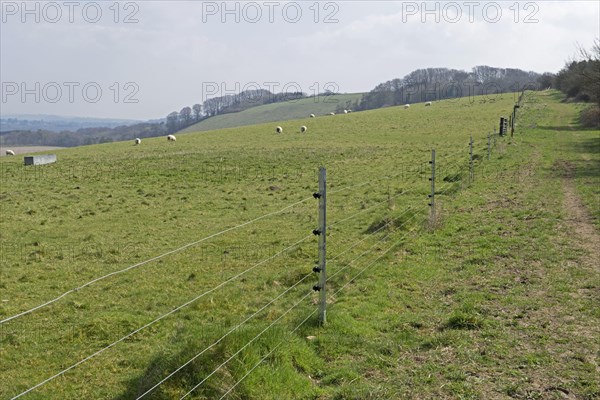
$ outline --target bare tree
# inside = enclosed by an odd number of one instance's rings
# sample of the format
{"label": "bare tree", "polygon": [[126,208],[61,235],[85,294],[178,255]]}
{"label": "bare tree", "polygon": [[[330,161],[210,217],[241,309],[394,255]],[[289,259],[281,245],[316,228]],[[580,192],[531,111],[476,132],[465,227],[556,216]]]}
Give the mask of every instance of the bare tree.
{"label": "bare tree", "polygon": [[192,121],[192,116],[191,118],[192,111],[190,107],[185,107],[180,111],[179,116],[180,122],[182,126],[189,126]]}
{"label": "bare tree", "polygon": [[169,114],[166,119],[167,130],[170,134],[178,130],[179,126],[179,114],[175,111]]}
{"label": "bare tree", "polygon": [[197,123],[200,119],[202,111],[202,106],[199,104],[194,104],[192,107],[194,118]]}

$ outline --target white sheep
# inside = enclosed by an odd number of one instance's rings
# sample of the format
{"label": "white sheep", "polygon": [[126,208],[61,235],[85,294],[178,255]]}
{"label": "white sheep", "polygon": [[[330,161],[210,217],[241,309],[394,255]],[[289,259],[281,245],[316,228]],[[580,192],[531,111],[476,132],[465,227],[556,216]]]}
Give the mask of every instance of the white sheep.
{"label": "white sheep", "polygon": [[135,145],[139,145],[141,144],[141,140],[140,138],[136,138],[134,143]]}
{"label": "white sheep", "polygon": [[433,104],[431,103],[433,102],[429,101],[425,103],[425,106],[430,106]]}
{"label": "white sheep", "polygon": [[408,109],[410,106],[410,104],[405,104],[404,107],[404,109]]}
{"label": "white sheep", "polygon": [[329,115],[333,116],[336,114],[334,112],[330,112]]}
{"label": "white sheep", "polygon": [[13,150],[7,149],[5,152],[6,155],[9,156],[15,156],[15,152]]}
{"label": "white sheep", "polygon": [[167,136],[167,140],[170,141],[176,141],[176,137],[175,136],[170,134],[170,135]]}
{"label": "white sheep", "polygon": [[343,109],[344,114],[347,114],[348,112],[349,111],[345,109],[344,111]]}
{"label": "white sheep", "polygon": [[305,126],[301,126],[300,129],[301,132],[303,133],[307,131],[307,127]]}
{"label": "white sheep", "polygon": [[315,114],[310,114],[310,118],[315,118]]}
{"label": "white sheep", "polygon": [[283,132],[283,128],[281,126],[277,126],[276,128],[276,132],[278,133],[282,133]]}
{"label": "white sheep", "polygon": [[349,109],[348,108],[347,113],[351,113],[352,111],[353,110]]}

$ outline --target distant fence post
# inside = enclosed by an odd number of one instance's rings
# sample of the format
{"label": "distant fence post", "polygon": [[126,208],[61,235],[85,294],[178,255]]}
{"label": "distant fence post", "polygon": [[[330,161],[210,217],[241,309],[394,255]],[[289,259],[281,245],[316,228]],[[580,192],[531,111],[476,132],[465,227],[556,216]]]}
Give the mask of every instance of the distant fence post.
{"label": "distant fence post", "polygon": [[430,200],[429,204],[428,204],[431,208],[431,226],[435,226],[435,149],[431,149],[431,161],[428,162],[431,164],[431,176],[429,179],[431,182],[431,191],[429,196]]}
{"label": "distant fence post", "polygon": [[496,144],[496,140],[497,132],[496,134],[496,129],[494,126],[493,141],[493,145],[495,148]]}
{"label": "distant fence post", "polygon": [[473,138],[471,134],[469,144],[469,153],[470,165],[469,170],[470,182],[468,183],[472,183],[474,180],[474,172],[473,153]]}
{"label": "distant fence post", "polygon": [[513,108],[512,118],[511,129],[511,136],[513,135],[515,126],[517,111],[518,108],[520,108],[520,100],[519,103],[515,104]]}
{"label": "distant fence post", "polygon": [[489,131],[488,134],[487,139],[488,139],[487,144],[488,154],[487,152],[487,157],[488,161],[490,159],[491,151],[491,134]]}
{"label": "distant fence post", "polygon": [[313,287],[313,290],[318,291],[320,295],[319,308],[319,322],[322,326],[326,321],[326,225],[326,169],[322,166],[319,170],[319,191],[312,196],[319,199],[319,228],[313,231],[314,234],[319,236],[318,246],[319,260],[319,264],[313,268],[313,271],[319,273],[319,283]]}
{"label": "distant fence post", "polygon": [[524,97],[525,90],[524,88],[520,95],[518,99],[518,103],[516,104],[520,105],[522,101],[523,95]]}

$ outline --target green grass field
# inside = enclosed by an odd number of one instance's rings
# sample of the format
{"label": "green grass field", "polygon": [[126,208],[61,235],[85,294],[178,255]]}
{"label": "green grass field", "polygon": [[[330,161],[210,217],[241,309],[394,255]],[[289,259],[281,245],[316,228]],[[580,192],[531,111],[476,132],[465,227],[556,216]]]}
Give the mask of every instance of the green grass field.
{"label": "green grass field", "polygon": [[[90,356],[94,356],[25,395],[23,399],[135,399],[186,364],[143,399],[179,399],[199,384],[186,399],[321,399],[599,399],[600,276],[597,247],[600,223],[600,131],[579,129],[575,121],[582,106],[561,103],[555,91],[526,93],[515,136],[494,139],[491,157],[487,160],[487,135],[517,100],[512,93],[493,99],[476,97],[436,102],[431,108],[416,103],[408,110],[397,107],[312,119],[306,118],[198,133],[178,133],[176,143],[161,138],[145,139],[140,147],[127,142],[58,150],[58,164],[25,168],[18,157],[2,157],[0,201],[1,258],[0,273],[0,320],[7,319],[106,274],[136,266],[66,295],[52,304],[0,325],[0,398],[11,398]],[[328,323],[319,327],[316,314],[318,294],[311,289],[319,277],[311,271],[317,259],[317,201],[312,198],[320,165],[328,169]],[[429,162],[431,148],[436,148],[437,219],[429,221]],[[468,177],[468,136],[474,136],[475,180]],[[195,244],[210,235],[280,210],[284,211]],[[137,264],[189,244],[185,249],[144,264]],[[275,134],[274,125],[282,125],[284,134]],[[299,125],[307,125],[308,133],[299,134]]]}
{"label": "green grass field", "polygon": [[348,103],[360,100],[362,96],[361,92],[353,94],[341,94],[329,96],[317,96],[309,98],[297,100],[264,105],[250,108],[240,112],[218,115],[200,122],[182,130],[182,132],[192,132],[205,131],[236,127],[302,118],[305,118],[314,113],[316,117],[327,117],[330,112],[334,112],[339,105],[344,105]]}

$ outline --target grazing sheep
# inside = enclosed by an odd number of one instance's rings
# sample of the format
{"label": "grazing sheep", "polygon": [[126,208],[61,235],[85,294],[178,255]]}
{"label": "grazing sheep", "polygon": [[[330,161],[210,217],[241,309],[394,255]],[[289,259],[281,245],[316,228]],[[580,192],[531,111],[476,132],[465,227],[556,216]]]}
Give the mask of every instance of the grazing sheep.
{"label": "grazing sheep", "polygon": [[136,138],[134,144],[137,145],[141,144],[141,140],[140,138]]}
{"label": "grazing sheep", "polygon": [[349,111],[345,109],[344,111],[343,109],[344,114],[347,114],[348,112]]}
{"label": "grazing sheep", "polygon": [[404,109],[408,109],[410,106],[410,104],[405,104],[404,107]]}
{"label": "grazing sheep", "polygon": [[307,127],[305,126],[301,126],[300,129],[301,132],[303,133],[307,131]]}
{"label": "grazing sheep", "polygon": [[315,118],[315,114],[310,114],[310,118]]}
{"label": "grazing sheep", "polygon": [[176,137],[173,135],[168,135],[167,138],[168,141],[176,141]]}
{"label": "grazing sheep", "polygon": [[13,150],[7,149],[5,152],[6,155],[9,156],[15,156],[15,152]]}
{"label": "grazing sheep", "polygon": [[330,112],[329,115],[333,116],[336,114],[334,112]]}
{"label": "grazing sheep", "polygon": [[283,132],[283,128],[281,126],[277,126],[276,128],[276,132],[278,133],[282,133]]}
{"label": "grazing sheep", "polygon": [[431,103],[433,102],[429,101],[425,103],[425,106],[430,106],[433,104]]}
{"label": "grazing sheep", "polygon": [[352,111],[353,110],[349,109],[348,108],[347,113],[351,113]]}

